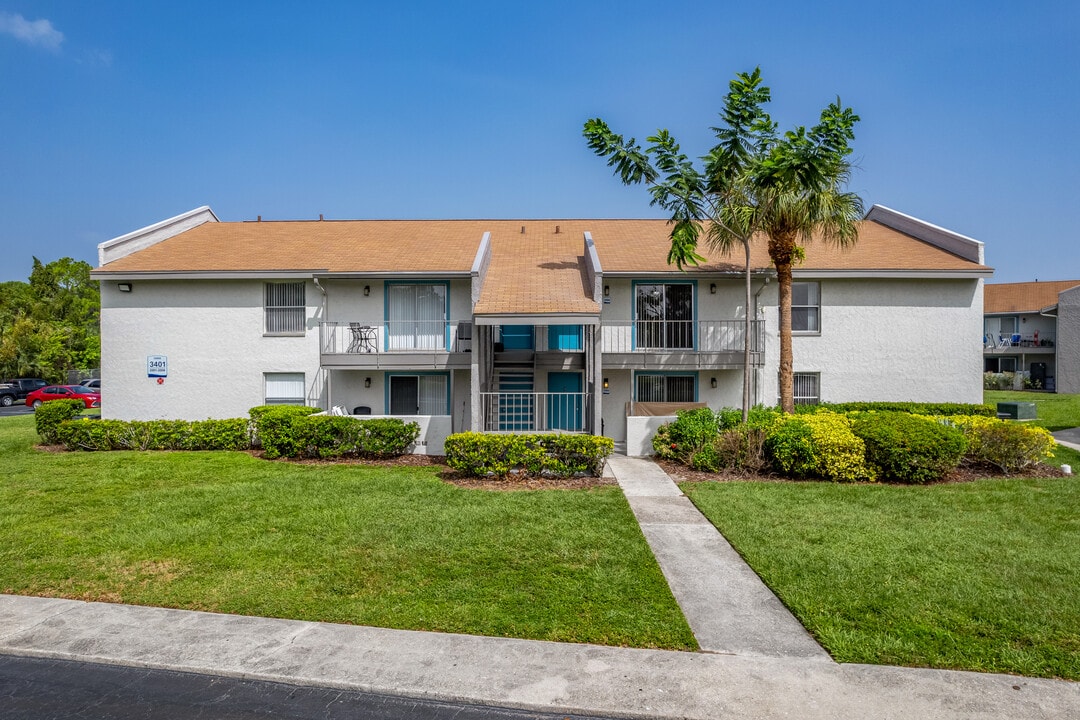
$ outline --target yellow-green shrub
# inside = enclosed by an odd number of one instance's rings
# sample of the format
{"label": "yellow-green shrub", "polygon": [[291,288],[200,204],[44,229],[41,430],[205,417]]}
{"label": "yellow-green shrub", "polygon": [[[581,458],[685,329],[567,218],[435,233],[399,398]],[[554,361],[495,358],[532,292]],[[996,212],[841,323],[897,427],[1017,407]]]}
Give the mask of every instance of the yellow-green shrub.
{"label": "yellow-green shrub", "polygon": [[811,414],[781,416],[774,421],[768,430],[765,447],[770,459],[778,470],[786,474],[801,477],[819,477],[835,481],[849,482],[875,479],[874,470],[866,463],[864,442],[852,432],[852,421],[845,416],[827,411]]}
{"label": "yellow-green shrub", "polygon": [[940,420],[962,430],[969,444],[965,460],[973,464],[993,467],[1007,473],[1019,471],[1043,461],[1052,455],[1055,441],[1049,432],[1038,426],[980,416],[951,416]]}

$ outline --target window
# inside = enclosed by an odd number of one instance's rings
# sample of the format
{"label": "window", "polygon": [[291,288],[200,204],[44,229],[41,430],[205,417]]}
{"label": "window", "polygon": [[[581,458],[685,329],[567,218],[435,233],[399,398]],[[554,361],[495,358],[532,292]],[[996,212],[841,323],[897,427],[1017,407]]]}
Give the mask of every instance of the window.
{"label": "window", "polygon": [[306,329],[305,318],[306,313],[305,294],[305,282],[265,283],[265,334],[296,335],[303,335]]}
{"label": "window", "polygon": [[389,395],[389,415],[449,415],[448,373],[418,375],[396,374],[389,375],[388,391]]}
{"label": "window", "polygon": [[575,351],[579,351],[583,349],[582,333],[582,325],[549,325],[548,350]]}
{"label": "window", "polygon": [[264,373],[265,405],[305,405],[305,373]]}
{"label": "window", "polygon": [[1003,357],[986,357],[984,361],[984,371],[993,373],[1016,372],[1017,364],[1017,357],[1001,356]]}
{"label": "window", "polygon": [[696,402],[696,377],[692,375],[662,374],[636,374],[636,393],[635,401],[640,402]]}
{"label": "window", "polygon": [[794,282],[792,286],[792,306],[791,310],[792,332],[819,333],[820,329],[819,315],[820,311],[820,288],[818,282]]}
{"label": "window", "polygon": [[797,405],[814,405],[820,403],[820,377],[818,373],[794,373],[793,377],[794,397],[794,403]]}
{"label": "window", "polygon": [[387,283],[387,342],[389,350],[446,350],[447,316],[447,287],[446,283],[409,284]]}
{"label": "window", "polygon": [[695,345],[693,283],[659,284],[635,284],[635,348],[640,349],[693,349]]}

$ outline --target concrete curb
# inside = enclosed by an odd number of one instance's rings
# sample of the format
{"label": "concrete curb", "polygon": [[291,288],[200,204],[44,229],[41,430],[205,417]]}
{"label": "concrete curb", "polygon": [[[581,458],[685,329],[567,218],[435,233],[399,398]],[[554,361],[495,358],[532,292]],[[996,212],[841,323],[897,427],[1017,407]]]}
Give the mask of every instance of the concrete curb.
{"label": "concrete curb", "polygon": [[343,688],[426,699],[485,704],[538,711],[648,718],[799,718],[807,720],[864,719],[1048,719],[1080,716],[1080,683],[953,671],[838,664],[816,660],[738,656],[609,647],[407,631],[64,600],[0,595],[0,653],[66,659],[265,680],[308,686]]}

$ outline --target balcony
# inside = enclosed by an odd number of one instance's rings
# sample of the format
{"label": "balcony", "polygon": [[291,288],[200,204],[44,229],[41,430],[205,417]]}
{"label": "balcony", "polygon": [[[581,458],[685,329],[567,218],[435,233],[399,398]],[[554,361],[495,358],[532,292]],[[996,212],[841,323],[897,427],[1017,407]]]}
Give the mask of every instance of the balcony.
{"label": "balcony", "polygon": [[[670,367],[719,369],[743,367],[746,329],[744,320],[639,320],[619,323],[601,323],[601,344],[605,368],[641,368],[665,366]],[[762,366],[764,361],[764,322],[755,319],[751,324],[750,350],[752,366]]]}
{"label": "balcony", "polygon": [[1056,348],[1056,333],[1052,331],[1040,331],[1029,334],[1004,334],[988,333],[983,336],[984,353],[1054,353]]}
{"label": "balcony", "polygon": [[482,431],[529,432],[555,431],[584,432],[588,427],[588,410],[590,403],[587,393],[515,392],[480,392],[480,426]]}
{"label": "balcony", "polygon": [[386,322],[379,324],[368,324],[360,322],[320,322],[320,353],[322,366],[334,368],[384,368],[388,369],[425,367],[442,368],[468,367],[470,363],[471,323],[444,321],[419,321],[415,322]]}

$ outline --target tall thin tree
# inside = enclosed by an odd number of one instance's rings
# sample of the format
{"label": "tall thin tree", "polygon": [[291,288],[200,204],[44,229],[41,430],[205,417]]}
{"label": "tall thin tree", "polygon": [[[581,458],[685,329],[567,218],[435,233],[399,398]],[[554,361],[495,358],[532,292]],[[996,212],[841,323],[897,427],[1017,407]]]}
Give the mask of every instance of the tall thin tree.
{"label": "tall thin tree", "polygon": [[857,115],[835,102],[822,111],[820,123],[808,132],[803,126],[777,137],[776,125],[762,107],[772,99],[757,67],[752,73],[739,73],[729,85],[722,114],[724,125],[712,128],[719,143],[703,158],[704,170],[699,173],[665,129],[646,139],[653,144],[644,152],[633,138],[626,142],[599,119],[586,121],[584,133],[591,148],[611,165],[625,184],[648,183],[654,204],[671,211],[671,247],[667,261],[680,267],[699,264],[703,258],[696,251],[703,234],[707,244],[725,254],[739,244],[744,247],[746,291],[746,333],[744,351],[743,414],[745,420],[749,406],[750,354],[750,243],[757,232],[767,235],[770,258],[776,268],[779,288],[781,406],[792,413],[794,404],[791,340],[791,301],[792,269],[803,257],[802,245],[816,234],[844,246],[857,239],[857,220],[862,214],[861,200],[855,195],[841,191],[851,171],[847,159]]}

